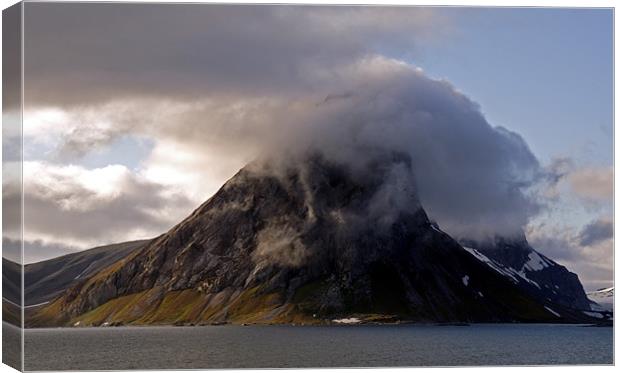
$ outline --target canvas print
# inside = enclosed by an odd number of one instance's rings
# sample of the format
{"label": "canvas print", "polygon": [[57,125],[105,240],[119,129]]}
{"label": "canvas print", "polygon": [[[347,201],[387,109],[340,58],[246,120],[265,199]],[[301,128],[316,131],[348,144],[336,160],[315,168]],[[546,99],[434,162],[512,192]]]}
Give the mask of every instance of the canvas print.
{"label": "canvas print", "polygon": [[553,365],[613,365],[613,8],[569,8],[366,6],[210,4],[22,2],[3,11],[3,173],[2,196],[3,362],[20,370],[80,370]]}

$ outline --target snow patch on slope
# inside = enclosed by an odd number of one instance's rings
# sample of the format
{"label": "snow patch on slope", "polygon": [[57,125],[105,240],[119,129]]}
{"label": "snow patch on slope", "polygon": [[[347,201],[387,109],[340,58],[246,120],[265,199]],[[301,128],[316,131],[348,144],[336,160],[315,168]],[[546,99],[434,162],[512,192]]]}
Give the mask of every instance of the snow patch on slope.
{"label": "snow patch on slope", "polygon": [[600,311],[604,310],[609,311],[613,311],[614,307],[614,287],[610,287],[587,293],[587,296],[591,302],[591,308],[594,310]]}
{"label": "snow patch on slope", "polygon": [[431,224],[431,228],[437,232],[445,234],[445,232],[441,231],[438,227],[433,224]]}
{"label": "snow patch on slope", "polygon": [[520,277],[524,280],[540,289],[541,289],[540,285],[536,282],[528,278],[526,274],[523,270],[521,271],[515,271],[514,269],[510,268],[508,269]]}
{"label": "snow patch on slope", "polygon": [[561,315],[555,311],[550,308],[546,306],[544,306],[545,309],[557,317],[561,317]]}
{"label": "snow patch on slope", "polygon": [[599,318],[604,318],[604,315],[600,314],[602,313],[597,312],[585,311],[581,311],[585,314],[592,317]]}
{"label": "snow patch on slope", "polygon": [[91,263],[77,275],[74,279],[75,280],[79,279],[83,275],[95,264],[98,262],[96,261],[95,261]]}
{"label": "snow patch on slope", "polygon": [[333,322],[341,324],[356,324],[361,322],[361,320],[357,318],[353,317],[349,318],[337,319],[332,320]]}
{"label": "snow patch on slope", "polygon": [[518,283],[518,279],[509,272],[502,266],[494,261],[490,259],[483,254],[476,250],[472,248],[466,247],[462,247],[467,251],[479,260],[483,262],[496,271],[501,274],[511,279],[514,283]]}
{"label": "snow patch on slope", "polygon": [[549,261],[539,255],[536,251],[531,251],[528,256],[529,261],[525,263],[522,270],[533,271],[538,271],[543,269],[552,265]]}
{"label": "snow patch on slope", "polygon": [[539,284],[534,281],[529,279],[523,271],[517,271],[512,268],[504,266],[494,261],[486,256],[475,249],[468,247],[462,247],[467,251],[479,260],[483,262],[496,271],[504,276],[508,278],[515,283],[519,283],[520,282],[519,278],[539,288],[540,289]]}

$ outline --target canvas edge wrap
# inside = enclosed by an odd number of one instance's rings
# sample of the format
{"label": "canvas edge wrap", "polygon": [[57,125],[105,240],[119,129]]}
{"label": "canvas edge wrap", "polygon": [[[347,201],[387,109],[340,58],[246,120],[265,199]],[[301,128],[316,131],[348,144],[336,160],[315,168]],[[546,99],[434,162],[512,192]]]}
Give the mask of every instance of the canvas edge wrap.
{"label": "canvas edge wrap", "polygon": [[23,3],[20,2],[2,11],[3,23],[2,43],[3,53],[2,69],[3,73],[2,118],[2,173],[3,177],[2,188],[2,253],[3,257],[2,274],[3,279],[2,318],[3,322],[2,345],[2,363],[19,370],[24,370],[23,351],[23,321],[24,313],[23,302],[24,298],[23,289],[23,160],[22,125],[23,97]]}

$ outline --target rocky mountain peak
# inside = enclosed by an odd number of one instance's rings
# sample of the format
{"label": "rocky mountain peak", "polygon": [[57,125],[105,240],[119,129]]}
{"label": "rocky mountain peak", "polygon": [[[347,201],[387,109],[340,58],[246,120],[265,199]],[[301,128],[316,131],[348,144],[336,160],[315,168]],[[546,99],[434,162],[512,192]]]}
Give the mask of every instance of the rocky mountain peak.
{"label": "rocky mountain peak", "polygon": [[89,324],[122,323],[304,322],[322,322],[335,318],[356,315],[367,320],[375,318],[397,320],[436,321],[494,321],[580,319],[571,311],[564,312],[565,305],[553,303],[553,312],[545,308],[546,300],[513,282],[463,247],[429,220],[416,194],[414,177],[409,157],[396,153],[377,153],[356,162],[333,162],[316,153],[294,159],[262,160],[251,163],[236,174],[212,197],[176,226],[123,259],[103,269],[95,275],[78,283],[40,312],[33,323],[43,325],[73,323]]}

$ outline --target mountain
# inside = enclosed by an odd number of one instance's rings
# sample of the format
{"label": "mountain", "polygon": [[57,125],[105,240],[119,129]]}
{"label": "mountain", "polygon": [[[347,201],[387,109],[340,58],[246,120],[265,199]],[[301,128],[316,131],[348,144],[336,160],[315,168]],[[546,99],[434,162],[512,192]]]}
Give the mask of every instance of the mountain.
{"label": "mountain", "polygon": [[69,325],[257,323],[310,323],[372,321],[451,322],[594,322],[598,319],[568,305],[539,296],[532,288],[536,285],[516,283],[473,249],[466,249],[429,220],[413,189],[411,162],[405,155],[392,154],[376,157],[360,168],[332,162],[316,155],[291,163],[253,163],[242,169],[211,198],[171,230],[86,279],[82,279],[27,321],[30,326]]}
{"label": "mountain", "polygon": [[587,293],[587,295],[590,301],[593,302],[592,307],[593,310],[605,310],[613,312],[614,306],[614,287],[599,289],[595,291]]}
{"label": "mountain", "polygon": [[2,320],[17,326],[21,326],[22,322],[21,321],[21,266],[18,264],[3,257],[2,262]]}
{"label": "mountain", "polygon": [[[24,265],[24,299],[27,314],[32,309],[43,305],[59,296],[67,289],[82,279],[87,279],[102,269],[119,260],[146,243],[149,240],[141,240],[103,246],[66,255],[40,262]],[[3,308],[7,311],[6,316],[19,314],[19,304],[21,304],[21,266],[3,257]],[[20,318],[11,317],[12,322]]]}
{"label": "mountain", "polygon": [[24,295],[26,307],[43,303],[52,300],[61,294],[68,288],[81,279],[87,279],[102,269],[125,257],[148,242],[148,240],[133,241],[103,246],[66,255],[40,262],[25,265],[24,269],[25,291]]}
{"label": "mountain", "polygon": [[17,304],[21,303],[21,267],[19,264],[5,258],[2,258],[2,294],[3,298],[13,303]]}
{"label": "mountain", "polygon": [[577,275],[532,248],[527,241],[524,233],[511,238],[499,237],[483,242],[462,241],[465,247],[476,252],[478,256],[484,256],[486,261],[498,269],[516,284],[526,289],[535,296],[573,309],[590,310],[590,303]]}

